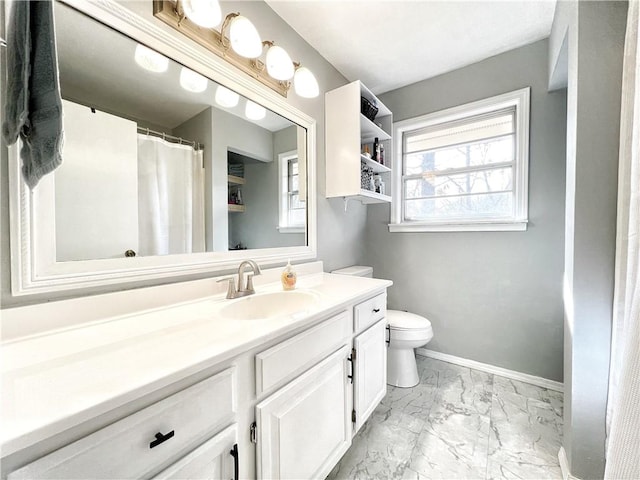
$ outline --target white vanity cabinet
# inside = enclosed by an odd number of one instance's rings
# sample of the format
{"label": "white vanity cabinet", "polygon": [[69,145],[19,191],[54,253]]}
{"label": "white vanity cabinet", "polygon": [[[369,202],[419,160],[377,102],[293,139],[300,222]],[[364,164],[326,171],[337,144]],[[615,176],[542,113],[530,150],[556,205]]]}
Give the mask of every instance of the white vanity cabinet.
{"label": "white vanity cabinet", "polygon": [[[325,93],[325,141],[326,163],[326,198],[339,197],[354,198],[364,203],[378,203],[391,202],[391,185],[392,143],[392,112],[364,85],[359,80]],[[384,147],[384,165],[362,154],[362,145],[372,145],[376,137]],[[368,189],[368,182],[362,178],[362,173],[366,168],[374,175],[380,175],[385,185],[384,195]],[[378,107],[378,112],[373,121],[361,113],[361,97]]]}
{"label": "white vanity cabinet", "polygon": [[[236,442],[228,430],[221,438],[214,435],[225,426],[232,423],[236,411],[235,378],[235,368],[230,368],[164,399],[49,454],[9,474],[7,480],[38,479],[124,479],[146,478],[157,473],[173,462],[178,462],[175,468],[159,478],[172,478],[172,472],[178,472],[182,468],[198,468],[198,462],[207,462],[203,455],[210,455],[211,464],[220,464],[218,471],[227,478],[230,450]],[[210,438],[212,450],[195,450]]]}
{"label": "white vanity cabinet", "polygon": [[353,434],[356,434],[386,394],[387,351],[386,334],[386,293],[382,293],[354,307],[354,338],[351,358],[353,363],[353,386],[354,406],[352,419],[354,424]]}
{"label": "white vanity cabinet", "polygon": [[[376,279],[378,287],[364,289],[355,297],[350,281],[341,283],[338,288],[350,287],[343,300],[327,308],[324,318],[306,319],[289,330],[281,319],[273,319],[274,324],[285,325],[252,343],[238,343],[234,353],[209,362],[201,353],[196,357],[199,363],[185,363],[189,368],[172,373],[171,380],[155,388],[140,382],[137,393],[124,391],[131,402],[119,404],[107,398],[108,411],[100,417],[79,410],[84,419],[67,430],[59,430],[56,437],[42,435],[38,443],[14,451],[2,458],[2,480],[47,479],[226,479],[325,479],[351,445],[353,437],[373,411],[386,392],[386,345],[385,341],[386,283]],[[193,322],[183,330],[193,339],[221,329],[221,325]],[[166,349],[155,339],[146,348]],[[204,337],[213,344],[221,337]],[[79,332],[64,332],[65,338]],[[70,402],[83,400],[70,396]],[[106,405],[95,403],[96,410]],[[130,328],[139,324],[126,322]]]}
{"label": "white vanity cabinet", "polygon": [[382,399],[386,394],[386,359],[387,355],[385,342],[386,322],[383,318],[364,332],[354,337],[354,351],[357,352],[354,361],[354,412],[353,416],[354,424],[354,435],[362,426]]}
{"label": "white vanity cabinet", "polygon": [[257,455],[258,479],[307,479],[324,478],[347,450],[351,443],[352,429],[349,414],[351,403],[350,385],[347,379],[347,363],[348,347],[345,346],[256,406],[256,418],[258,433]]}
{"label": "white vanity cabinet", "polygon": [[[352,432],[351,420],[352,396],[347,362],[350,348],[352,316],[345,311],[267,350],[256,355],[257,394],[275,392],[256,405],[257,445],[257,478],[262,479],[301,479],[324,478],[338,461],[351,444]],[[289,381],[276,391],[274,387]]]}
{"label": "white vanity cabinet", "polygon": [[256,355],[256,391],[259,396],[264,393],[274,392],[256,405],[257,451],[257,475],[259,479],[302,479],[325,478],[351,444],[351,440],[386,394],[386,293],[381,293],[350,307],[348,311],[335,316],[267,350]]}

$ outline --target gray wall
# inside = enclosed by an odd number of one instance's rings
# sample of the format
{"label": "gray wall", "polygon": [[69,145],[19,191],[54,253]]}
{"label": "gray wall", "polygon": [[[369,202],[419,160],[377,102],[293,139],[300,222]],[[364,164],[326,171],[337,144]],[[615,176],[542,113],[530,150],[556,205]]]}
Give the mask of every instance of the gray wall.
{"label": "gray wall", "polygon": [[[272,158],[273,146],[273,135],[271,131],[221,109],[213,108],[213,167],[207,175],[212,181],[212,214],[211,229],[213,233],[213,251],[226,251],[229,247],[229,219],[233,217],[228,214],[228,185],[227,181],[228,167],[228,150],[267,162]],[[246,184],[247,188],[255,187],[256,181]],[[247,178],[245,173],[245,181],[253,180]]]}
{"label": "gray wall", "polygon": [[241,242],[249,248],[261,248],[295,246],[305,245],[306,237],[304,233],[282,233],[277,229],[279,222],[279,175],[278,154],[297,149],[297,126],[292,126],[273,133],[273,147],[272,162],[254,162],[245,164],[245,184],[242,189],[246,210],[242,213],[229,213],[229,230],[230,246]]}
{"label": "gray wall", "polygon": [[[605,424],[614,279],[617,180],[622,57],[627,7],[627,2],[558,2],[552,31],[550,57],[550,65],[568,64],[567,153],[566,219],[565,232],[565,301],[564,350],[565,400],[563,447],[566,453],[571,474],[580,478],[602,478],[605,464]],[[559,76],[550,71],[551,84]],[[566,45],[564,53],[557,45]]]}
{"label": "gray wall", "polygon": [[[239,11],[251,19],[264,39],[275,39],[280,45],[285,46],[293,58],[300,61],[314,72],[319,83],[321,95],[314,99],[305,99],[290,93],[288,99],[290,103],[317,120],[317,153],[318,247],[318,259],[324,261],[326,270],[361,262],[366,218],[366,207],[351,202],[346,213],[341,199],[324,199],[325,174],[324,145],[324,93],[348,82],[345,78],[310,46],[262,1],[223,2],[222,9],[224,14],[233,11]],[[80,291],[23,297],[12,297],[10,287],[10,266],[7,163],[6,148],[3,144],[0,148],[0,199],[0,255],[2,270],[0,289],[0,301],[3,308],[97,293],[198,278],[200,276],[185,276],[153,282],[130,283],[126,285],[87,289]],[[123,6],[149,19],[175,37],[181,35],[153,18],[151,2],[122,0]],[[5,49],[0,49],[0,60],[4,62]]]}
{"label": "gray wall", "polygon": [[393,279],[394,284],[389,291],[389,307],[404,309],[426,316],[432,323],[435,336],[426,348],[440,352],[558,381],[562,381],[562,292],[565,177],[564,160],[565,151],[566,97],[563,92],[547,93],[547,40],[544,40],[488,59],[470,66],[381,95],[381,99],[391,110],[398,121],[529,86],[531,90],[529,193],[529,224],[526,232],[388,233],[389,206],[369,206],[367,222],[366,263],[372,265],[376,277]]}

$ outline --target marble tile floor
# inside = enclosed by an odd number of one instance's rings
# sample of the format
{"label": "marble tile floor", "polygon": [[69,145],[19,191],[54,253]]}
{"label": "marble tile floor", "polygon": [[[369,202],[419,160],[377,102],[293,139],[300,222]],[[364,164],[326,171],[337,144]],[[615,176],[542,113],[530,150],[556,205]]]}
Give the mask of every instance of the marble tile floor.
{"label": "marble tile floor", "polygon": [[388,387],[387,395],[353,440],[353,444],[326,479],[395,479],[406,480],[443,479],[562,479],[557,455],[561,444],[563,409],[563,397],[561,393],[487,373],[417,355],[420,383],[415,387],[407,389]]}

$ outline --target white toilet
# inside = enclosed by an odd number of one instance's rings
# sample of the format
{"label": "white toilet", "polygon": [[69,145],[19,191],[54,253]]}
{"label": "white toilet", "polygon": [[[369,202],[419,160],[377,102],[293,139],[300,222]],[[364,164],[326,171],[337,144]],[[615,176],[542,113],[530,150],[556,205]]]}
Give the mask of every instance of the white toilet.
{"label": "white toilet", "polygon": [[[387,310],[387,319],[390,329],[390,338],[387,362],[387,383],[392,386],[403,387],[413,387],[419,383],[414,349],[423,346],[433,338],[433,332],[431,324],[427,319],[421,316],[407,312],[395,310]],[[373,277],[373,267],[363,266],[353,266],[333,271],[330,273],[358,276]]]}

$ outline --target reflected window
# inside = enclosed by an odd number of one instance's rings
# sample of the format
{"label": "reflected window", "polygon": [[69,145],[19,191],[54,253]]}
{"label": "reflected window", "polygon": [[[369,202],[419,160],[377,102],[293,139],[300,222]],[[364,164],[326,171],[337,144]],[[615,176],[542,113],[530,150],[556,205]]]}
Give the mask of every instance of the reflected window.
{"label": "reflected window", "polygon": [[299,191],[299,171],[298,154],[296,150],[287,152],[278,155],[279,165],[279,229],[281,233],[301,233],[305,232],[306,215],[305,200],[300,198]]}

